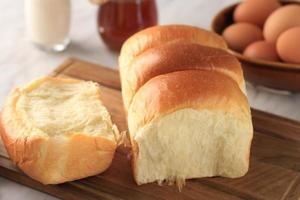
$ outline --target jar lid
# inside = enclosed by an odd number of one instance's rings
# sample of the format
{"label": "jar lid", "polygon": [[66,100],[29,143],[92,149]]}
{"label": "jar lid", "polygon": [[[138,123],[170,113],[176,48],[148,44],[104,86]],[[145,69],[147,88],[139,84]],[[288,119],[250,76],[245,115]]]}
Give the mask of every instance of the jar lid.
{"label": "jar lid", "polygon": [[88,0],[92,3],[95,4],[100,5],[109,1],[110,0]]}

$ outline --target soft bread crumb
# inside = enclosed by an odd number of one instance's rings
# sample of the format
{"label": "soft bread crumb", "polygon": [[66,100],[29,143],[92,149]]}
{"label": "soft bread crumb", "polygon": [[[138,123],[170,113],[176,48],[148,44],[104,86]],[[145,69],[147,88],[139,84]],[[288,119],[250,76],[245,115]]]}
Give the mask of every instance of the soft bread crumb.
{"label": "soft bread crumb", "polygon": [[179,191],[180,192],[181,192],[186,183],[185,179],[184,178],[180,178],[176,177],[178,178],[171,178],[164,180],[157,180],[157,184],[160,186],[163,186],[164,182],[165,183],[170,186],[175,184],[177,187]]}
{"label": "soft bread crumb", "polygon": [[159,184],[165,181],[170,184],[176,183],[180,190],[184,184],[184,180],[192,178],[220,176],[233,178],[242,176],[247,172],[249,165],[249,154],[252,135],[252,128],[251,123],[237,118],[231,114],[221,111],[216,111],[204,110],[200,111],[192,109],[182,109],[161,117],[146,125],[132,136],[138,147],[138,154],[134,157],[136,165],[134,165],[135,176],[138,184],[142,184],[157,181]]}
{"label": "soft bread crumb", "polygon": [[[69,135],[75,133],[82,133],[94,135],[101,135],[110,139],[113,140],[117,133],[111,122],[109,113],[100,101],[100,92],[98,84],[89,81],[73,81],[63,82],[59,79],[47,78],[42,83],[39,79],[32,83],[24,87],[19,87],[20,95],[16,104],[16,111],[22,119],[24,119],[28,126],[35,127],[39,132],[49,136],[62,135],[60,134]],[[31,134],[33,132],[27,132]]]}
{"label": "soft bread crumb", "polygon": [[25,86],[15,89],[9,96],[7,100],[2,113],[1,120],[4,130],[1,135],[9,155],[13,162],[17,164],[25,173],[34,179],[45,184],[56,184],[83,178],[101,173],[109,167],[111,163],[116,149],[119,136],[118,128],[113,124],[109,113],[102,103],[99,85],[93,82],[50,77],[43,77],[32,82]]}
{"label": "soft bread crumb", "polygon": [[129,131],[122,131],[119,135],[119,137],[117,141],[118,146],[123,145],[125,147],[131,147],[130,136],[128,132]]}
{"label": "soft bread crumb", "polygon": [[176,183],[178,190],[181,192],[186,183],[184,178],[177,178]]}

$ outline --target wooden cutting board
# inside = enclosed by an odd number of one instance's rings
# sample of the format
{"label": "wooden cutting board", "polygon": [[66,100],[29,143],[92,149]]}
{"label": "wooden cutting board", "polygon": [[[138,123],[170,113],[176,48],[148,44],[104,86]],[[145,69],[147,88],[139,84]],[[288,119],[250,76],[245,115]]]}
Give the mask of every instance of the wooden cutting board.
{"label": "wooden cutting board", "polygon": [[[149,184],[137,186],[133,180],[130,166],[130,162],[128,158],[129,150],[123,147],[119,148],[114,159],[111,167],[105,172],[99,175],[92,177],[59,185],[51,185],[45,186],[33,180],[25,175],[16,168],[5,155],[0,156],[0,175],[11,180],[63,199],[77,200],[112,199],[129,199],[133,200],[146,199],[236,199],[268,199],[272,200],[295,199],[300,199],[300,123],[252,109],[253,121],[255,132],[252,145],[250,169],[246,176],[237,179],[219,178],[221,177],[189,180],[181,193],[175,186],[159,186],[156,184]],[[118,71],[107,68],[75,59],[70,59],[56,69],[51,76],[68,77],[99,82],[102,86],[103,102],[110,112],[113,120],[118,126],[120,130],[127,130],[124,112],[123,112],[121,95],[120,90],[120,83]]]}

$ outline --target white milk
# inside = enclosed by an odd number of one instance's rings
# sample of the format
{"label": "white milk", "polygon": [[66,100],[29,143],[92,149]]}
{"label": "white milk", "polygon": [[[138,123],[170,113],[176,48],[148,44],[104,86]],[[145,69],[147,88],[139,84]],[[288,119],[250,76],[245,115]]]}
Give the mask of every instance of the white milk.
{"label": "white milk", "polygon": [[71,5],[70,0],[25,0],[25,11],[27,27],[27,31],[30,38],[32,42],[42,49],[47,50],[61,51],[65,49],[69,42],[68,34],[69,34],[70,25]]}

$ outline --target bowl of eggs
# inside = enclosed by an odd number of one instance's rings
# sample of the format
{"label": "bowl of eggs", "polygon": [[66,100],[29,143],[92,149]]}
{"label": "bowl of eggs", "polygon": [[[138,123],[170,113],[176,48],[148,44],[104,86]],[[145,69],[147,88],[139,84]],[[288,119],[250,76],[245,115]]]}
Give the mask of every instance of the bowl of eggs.
{"label": "bowl of eggs", "polygon": [[293,92],[300,92],[300,3],[295,1],[287,1],[281,2],[277,0],[244,0],[246,1],[225,8],[218,13],[213,20],[211,26],[213,31],[217,33],[223,37],[227,43],[230,53],[237,57],[241,63],[244,71],[245,78],[250,82],[254,84],[280,90],[287,90]]}

